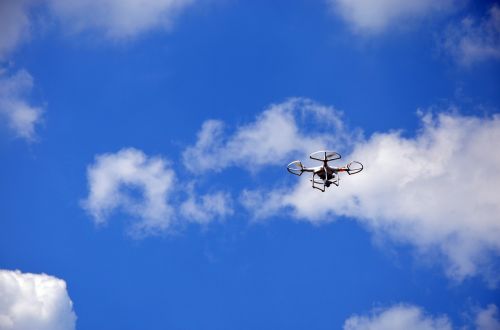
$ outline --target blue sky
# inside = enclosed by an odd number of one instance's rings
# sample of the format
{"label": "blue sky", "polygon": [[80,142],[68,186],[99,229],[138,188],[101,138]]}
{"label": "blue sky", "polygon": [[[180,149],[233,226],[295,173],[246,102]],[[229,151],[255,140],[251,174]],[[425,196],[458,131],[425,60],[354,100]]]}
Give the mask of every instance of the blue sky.
{"label": "blue sky", "polygon": [[[500,140],[500,5],[486,1],[380,1],[354,0],[249,2],[233,0],[94,1],[90,0],[8,0],[0,3],[0,198],[0,329],[482,329],[500,329],[500,216],[500,154],[496,143]],[[307,178],[288,175],[286,165],[297,158],[310,165],[309,153],[324,149],[341,152],[340,166],[357,159],[366,167],[359,175],[342,177],[340,187],[331,187],[324,193],[312,189]]]}

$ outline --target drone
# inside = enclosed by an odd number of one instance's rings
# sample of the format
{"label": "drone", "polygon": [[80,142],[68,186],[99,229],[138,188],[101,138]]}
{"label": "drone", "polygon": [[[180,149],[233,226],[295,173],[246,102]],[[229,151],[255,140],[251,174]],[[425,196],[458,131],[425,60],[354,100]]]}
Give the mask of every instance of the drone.
{"label": "drone", "polygon": [[339,173],[342,172],[346,172],[350,175],[360,173],[363,169],[363,165],[357,161],[353,161],[343,167],[333,167],[329,166],[328,162],[340,159],[341,155],[332,151],[318,151],[310,154],[310,159],[311,159],[323,162],[323,165],[312,167],[304,167],[301,162],[297,160],[290,163],[287,167],[288,172],[298,176],[300,176],[305,172],[312,172],[313,174],[311,181],[313,188],[320,190],[323,192],[332,184],[339,186],[339,180],[340,182]]}

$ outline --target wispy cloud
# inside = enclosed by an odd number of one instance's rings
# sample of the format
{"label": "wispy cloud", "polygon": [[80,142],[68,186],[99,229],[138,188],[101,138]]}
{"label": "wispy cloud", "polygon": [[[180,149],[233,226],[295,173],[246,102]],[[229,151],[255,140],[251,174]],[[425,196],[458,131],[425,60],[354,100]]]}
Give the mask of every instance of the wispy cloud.
{"label": "wispy cloud", "polygon": [[478,310],[476,316],[475,321],[475,325],[477,330],[491,330],[500,329],[500,317],[498,307],[493,304],[489,304],[486,308]]}
{"label": "wispy cloud", "polygon": [[30,20],[28,16],[28,7],[34,1],[30,0],[4,0],[0,2],[0,60],[5,60],[12,51],[27,38],[30,36]]}
{"label": "wispy cloud", "polygon": [[0,329],[19,330],[35,329],[40,330],[75,330],[76,316],[73,310],[73,304],[68,294],[65,281],[45,274],[41,274],[21,273],[20,271],[0,270]]}
{"label": "wispy cloud", "polygon": [[97,155],[94,163],[89,166],[87,172],[89,191],[88,197],[83,201],[82,205],[93,218],[96,224],[103,224],[107,222],[112,213],[118,211],[135,219],[130,232],[135,237],[161,234],[173,230],[180,225],[192,222],[205,224],[216,219],[221,219],[232,214],[231,198],[227,193],[217,192],[207,195],[198,196],[194,191],[193,182],[183,183],[183,187],[191,186],[189,196],[184,198],[181,191],[176,187],[176,174],[171,168],[170,163],[160,156],[148,156],[141,151],[133,148],[127,148],[114,153],[109,153]]}
{"label": "wispy cloud", "polygon": [[[290,157],[307,155],[311,149],[319,149],[326,145],[335,145],[353,142],[351,140],[357,138],[356,132],[352,134],[346,131],[339,112],[334,109],[303,98],[293,98],[279,104],[273,104],[261,113],[253,122],[240,126],[233,132],[226,134],[223,122],[216,120],[209,120],[204,123],[198,135],[196,143],[185,150],[183,156],[185,166],[193,172],[220,171],[229,166],[239,166],[253,171],[264,165],[275,164],[273,165],[283,164]],[[306,124],[313,124],[317,129],[313,132],[305,132],[302,127]],[[191,164],[197,164],[194,169]]]}
{"label": "wispy cloud", "polygon": [[104,34],[104,36],[113,39],[128,39],[136,37],[140,34],[156,29],[169,29],[172,25],[175,17],[186,7],[196,1],[194,0],[103,0],[99,1],[93,0],[47,0],[52,13],[61,20],[63,24],[71,30],[75,32],[89,31]]}
{"label": "wispy cloud", "polygon": [[49,9],[45,11],[48,19],[54,19],[60,22],[65,31],[74,33],[87,32],[94,33],[98,36],[116,40],[126,40],[133,39],[145,33],[155,30],[169,30],[173,25],[176,18],[184,9],[197,2],[197,0],[5,0],[0,2],[0,56],[0,60],[8,58],[8,56],[17,46],[30,37],[30,31],[35,28],[29,12],[36,6]]}
{"label": "wispy cloud", "polygon": [[443,48],[453,56],[458,63],[467,66],[479,62],[491,59],[500,60],[500,7],[497,5],[493,5],[486,16],[482,19],[478,19],[471,16],[466,17],[458,24],[451,25],[447,30],[441,42]]}
{"label": "wispy cloud", "polygon": [[[397,330],[401,329],[412,330],[445,330],[458,329],[452,323],[447,315],[432,315],[428,313],[421,307],[408,304],[398,304],[385,308],[375,308],[370,313],[363,315],[354,315],[348,318],[344,323],[343,330]],[[500,328],[500,323],[497,305],[491,304],[484,308],[478,308],[471,313],[467,311],[463,314],[470,314],[471,324],[464,325],[459,329],[467,329],[472,328],[478,330],[495,330]]]}
{"label": "wispy cloud", "polygon": [[352,316],[345,321],[343,328],[345,330],[398,330],[402,329],[411,330],[451,330],[452,326],[450,321],[447,316],[434,316],[426,314],[420,307],[409,305],[396,305],[386,309],[375,309],[368,315],[356,315]]}
{"label": "wispy cloud", "polygon": [[206,224],[211,222],[215,219],[222,219],[233,214],[234,212],[232,199],[229,193],[220,191],[206,194],[199,196],[191,189],[189,196],[186,200],[181,203],[180,208],[180,212],[183,218],[191,222],[194,222],[202,224]]}
{"label": "wispy cloud", "polygon": [[425,0],[416,1],[396,0],[381,0],[377,1],[365,0],[328,0],[328,4],[332,10],[343,18],[351,27],[356,32],[366,34],[378,34],[391,28],[391,31],[400,30],[407,26],[409,21],[421,19],[433,14],[450,11],[458,1],[448,0],[441,1]]}
{"label": "wispy cloud", "polygon": [[33,78],[27,71],[22,70],[10,76],[0,73],[0,118],[4,119],[10,129],[19,137],[32,142],[36,137],[35,128],[38,123],[40,123],[42,115],[42,107],[31,105],[28,97],[33,87]]}

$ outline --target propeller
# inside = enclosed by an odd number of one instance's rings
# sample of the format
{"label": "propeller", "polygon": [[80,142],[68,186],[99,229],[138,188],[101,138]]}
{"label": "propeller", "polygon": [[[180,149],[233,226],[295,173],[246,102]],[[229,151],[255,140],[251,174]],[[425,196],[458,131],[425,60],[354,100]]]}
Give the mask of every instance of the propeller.
{"label": "propeller", "polygon": [[363,166],[360,162],[356,161],[353,161],[347,165],[347,173],[350,175],[356,174],[362,171],[364,167]]}
{"label": "propeller", "polygon": [[304,167],[300,161],[296,160],[288,164],[287,168],[288,172],[298,176],[302,175]]}

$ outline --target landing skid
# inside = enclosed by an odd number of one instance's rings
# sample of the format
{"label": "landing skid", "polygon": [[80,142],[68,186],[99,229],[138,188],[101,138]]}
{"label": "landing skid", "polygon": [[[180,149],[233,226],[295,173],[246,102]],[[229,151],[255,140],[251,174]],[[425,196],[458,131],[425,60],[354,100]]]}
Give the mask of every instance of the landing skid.
{"label": "landing skid", "polygon": [[338,176],[336,176],[333,178],[328,180],[324,180],[320,178],[318,180],[316,177],[316,173],[313,173],[313,178],[309,180],[312,182],[312,187],[319,190],[323,192],[332,184],[339,186],[339,182],[340,180]]}

